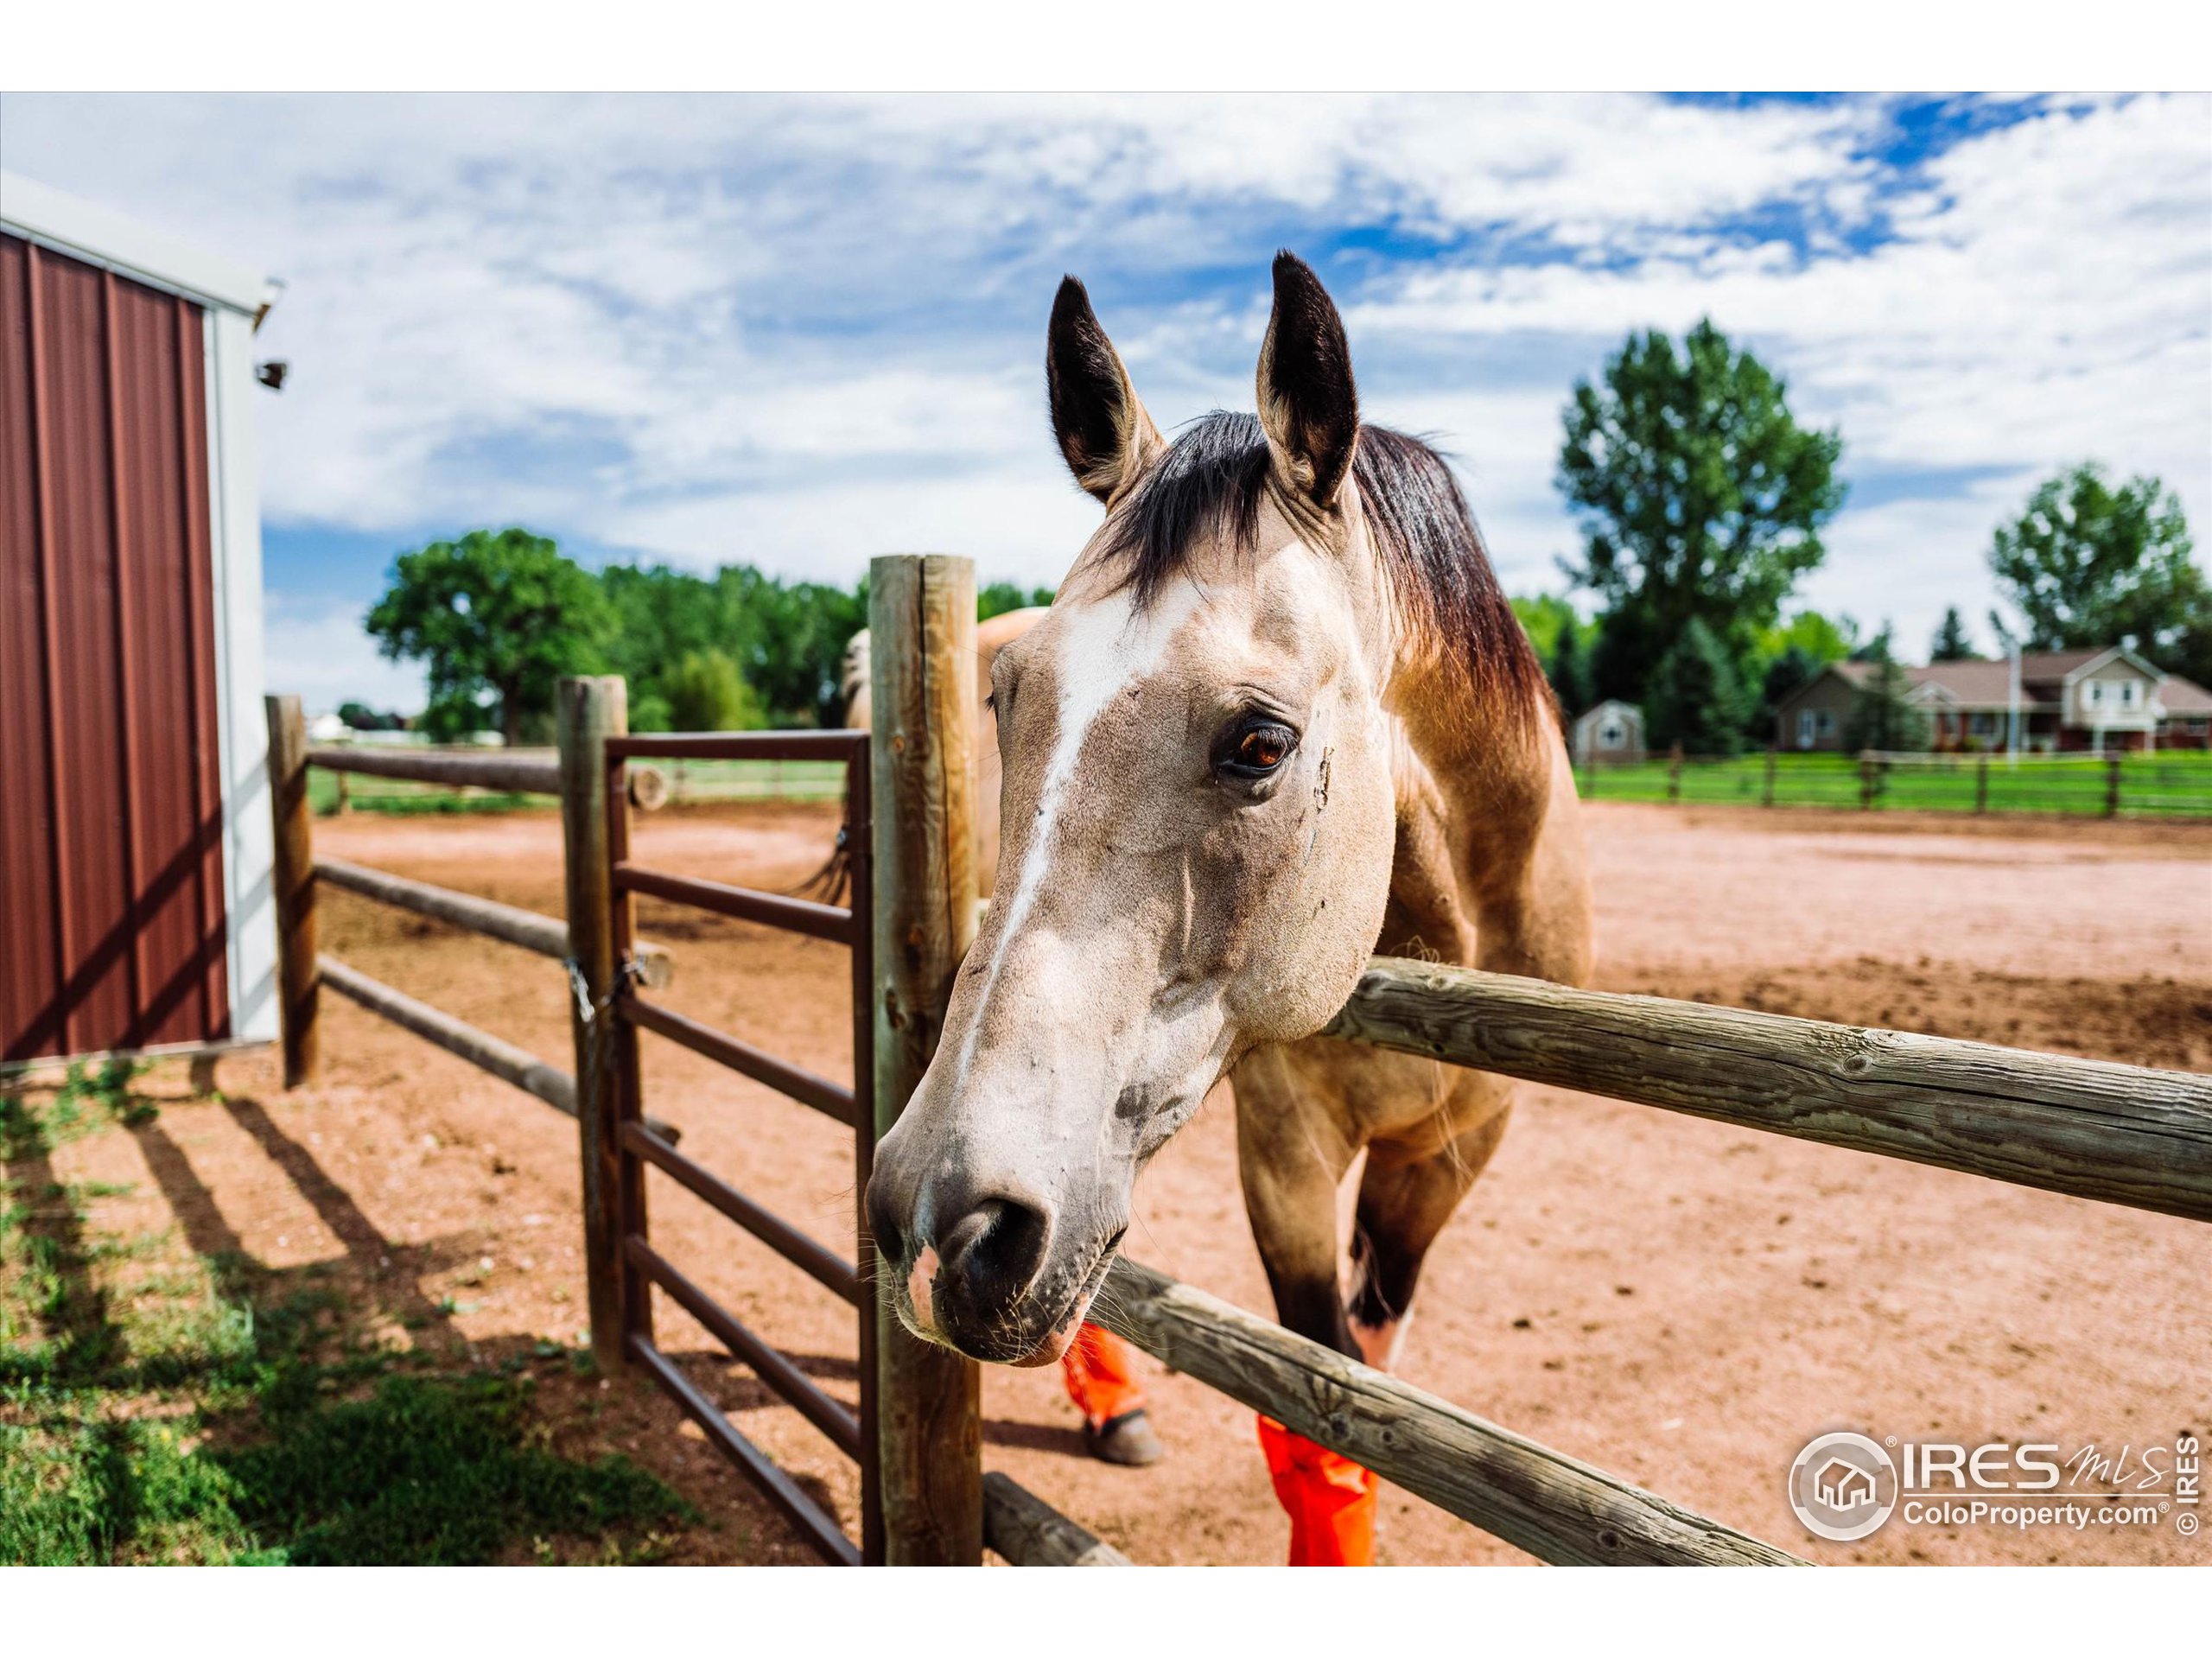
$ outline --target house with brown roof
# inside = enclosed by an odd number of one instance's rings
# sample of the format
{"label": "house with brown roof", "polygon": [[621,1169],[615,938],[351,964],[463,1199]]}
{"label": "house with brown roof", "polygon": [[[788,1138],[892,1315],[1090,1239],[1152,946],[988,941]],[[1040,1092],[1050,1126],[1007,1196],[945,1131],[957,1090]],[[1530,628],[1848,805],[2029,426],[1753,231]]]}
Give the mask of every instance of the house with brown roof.
{"label": "house with brown roof", "polygon": [[[1937,750],[2005,749],[2012,717],[2020,721],[2019,747],[2027,752],[2127,751],[2166,748],[2212,748],[2212,693],[2178,676],[2165,674],[2126,646],[2023,654],[2017,694],[2008,659],[1967,659],[1904,669],[1914,687],[1910,697],[1931,717],[1931,747]],[[1870,662],[1832,663],[1778,707],[1776,741],[1784,751],[1842,752],[1848,715],[1859,690],[1875,670]]]}

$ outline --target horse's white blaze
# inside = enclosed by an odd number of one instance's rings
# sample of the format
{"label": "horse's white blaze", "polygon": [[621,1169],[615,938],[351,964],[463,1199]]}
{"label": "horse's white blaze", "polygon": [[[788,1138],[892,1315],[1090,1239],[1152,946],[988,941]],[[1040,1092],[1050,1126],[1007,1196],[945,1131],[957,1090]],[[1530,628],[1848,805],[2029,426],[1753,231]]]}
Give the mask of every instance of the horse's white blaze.
{"label": "horse's white blaze", "polygon": [[[971,1020],[955,1076],[956,1084],[966,1082],[984,1021],[979,1013],[989,1005],[1009,944],[1020,933],[1049,874],[1056,830],[1092,728],[1119,694],[1156,670],[1173,634],[1197,609],[1201,597],[1195,584],[1185,583],[1141,612],[1126,589],[1067,613],[1061,626],[1056,666],[1058,697],[1056,741],[1022,851],[1021,862],[978,996],[978,1018]],[[1062,988],[1079,994],[1081,987]]]}

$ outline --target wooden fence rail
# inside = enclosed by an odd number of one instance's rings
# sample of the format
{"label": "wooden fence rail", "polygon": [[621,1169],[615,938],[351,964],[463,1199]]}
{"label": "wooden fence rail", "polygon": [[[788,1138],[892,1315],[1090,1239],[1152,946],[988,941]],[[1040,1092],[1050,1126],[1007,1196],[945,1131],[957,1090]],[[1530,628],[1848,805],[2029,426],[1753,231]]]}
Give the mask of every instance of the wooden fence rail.
{"label": "wooden fence rail", "polygon": [[315,745],[308,750],[308,763],[330,771],[375,776],[456,788],[474,787],[499,792],[559,795],[562,791],[560,762],[551,756],[524,756],[489,750],[481,753]]}
{"label": "wooden fence rail", "polygon": [[[382,903],[483,935],[563,963],[570,954],[566,921],[478,896],[409,879],[337,858],[318,855],[312,863],[316,880]],[[672,959],[664,947],[640,942],[635,950],[641,982],[658,989],[672,981]]]}
{"label": "wooden fence rail", "polygon": [[1326,1034],[1515,1077],[2024,1185],[2199,1220],[2212,1219],[2212,1077],[2142,1068],[1908,1033],[1866,1029],[1729,1007],[1572,988],[1548,982],[1402,959],[1376,957]]}
{"label": "wooden fence rail", "polygon": [[1546,1561],[1566,1564],[1790,1565],[1798,1559],[1473,1415],[1470,1412],[1124,1257],[1114,1264],[1090,1316],[1170,1365],[1351,1459],[1384,1478]]}
{"label": "wooden fence rail", "polygon": [[1011,1564],[1022,1567],[1094,1567],[1132,1565],[1126,1555],[1043,1502],[1002,1472],[988,1471],[982,1476],[985,1543]]}
{"label": "wooden fence rail", "polygon": [[572,1118],[578,1114],[575,1077],[514,1045],[467,1024],[363,973],[327,954],[317,957],[316,969],[323,985],[420,1037],[520,1089]]}

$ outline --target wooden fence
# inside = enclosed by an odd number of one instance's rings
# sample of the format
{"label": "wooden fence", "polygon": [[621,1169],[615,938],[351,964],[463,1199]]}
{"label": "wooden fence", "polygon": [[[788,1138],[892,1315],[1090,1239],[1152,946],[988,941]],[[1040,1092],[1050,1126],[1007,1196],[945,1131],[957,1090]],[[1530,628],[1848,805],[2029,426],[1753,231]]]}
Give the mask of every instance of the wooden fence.
{"label": "wooden fence", "polygon": [[2212,817],[2212,756],[2190,750],[2026,754],[1955,752],[1800,753],[1776,749],[1733,756],[1686,756],[1678,746],[1648,757],[1585,754],[1576,765],[1583,799],[1693,804],[1931,811],[1967,815],[2018,815],[2183,819]]}
{"label": "wooden fence", "polygon": [[[1111,1565],[1125,1558],[1005,1477],[982,1471],[976,1367],[909,1338],[867,1290],[877,1267],[863,1232],[853,1262],[802,1235],[676,1149],[674,1135],[644,1116],[635,1033],[642,1028],[729,1066],[855,1127],[857,1198],[874,1141],[894,1122],[934,1052],[953,974],[974,931],[973,582],[965,560],[880,558],[870,577],[876,732],[627,737],[620,681],[564,681],[558,775],[528,774],[562,792],[569,884],[568,923],[311,855],[303,772],[326,758],[301,741],[296,702],[270,700],[287,1082],[313,1074],[316,987],[324,984],[579,1118],[594,1344],[603,1363],[653,1376],[829,1560],[954,1564],[977,1561],[985,1543],[1016,1563]],[[1327,1034],[1535,1081],[2065,1193],[2202,1220],[2212,1219],[2212,1078],[1376,958]],[[1543,1560],[1571,1563],[1789,1564],[1797,1559],[1126,1259],[1113,1268],[1093,1317],[1163,1361]],[[629,860],[627,766],[647,754],[661,760],[843,760],[848,775],[845,846],[854,880],[850,911],[651,870]],[[630,907],[641,893],[841,941],[854,949],[855,1084],[847,1090],[659,1006],[643,995],[670,968],[634,940]],[[313,895],[318,880],[568,962],[582,983],[574,1073],[559,1071],[315,952]],[[673,1178],[858,1307],[861,1408],[832,1400],[652,1248],[646,1223],[645,1169]],[[651,1287],[677,1303],[861,1467],[862,1536],[856,1545],[657,1349],[652,1335]]]}

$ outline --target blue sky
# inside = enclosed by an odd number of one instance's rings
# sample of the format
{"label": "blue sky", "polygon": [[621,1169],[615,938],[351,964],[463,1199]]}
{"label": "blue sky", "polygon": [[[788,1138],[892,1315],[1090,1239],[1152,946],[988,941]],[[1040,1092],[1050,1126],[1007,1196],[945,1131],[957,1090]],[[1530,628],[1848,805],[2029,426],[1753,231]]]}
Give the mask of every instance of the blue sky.
{"label": "blue sky", "polygon": [[480,524],[526,523],[588,560],[749,561],[783,573],[849,581],[881,550],[966,551],[988,575],[1052,582],[1095,524],[1095,507],[1067,481],[1045,428],[1043,322],[1062,271],[1082,275],[1155,416],[1169,427],[1217,405],[1249,408],[1272,251],[1287,245],[1315,264],[1346,313],[1367,416],[1435,435],[1454,456],[1511,589],[1554,592],[1575,532],[1551,484],[1561,402],[1632,327],[1682,327],[1707,314],[1786,376],[1801,416],[1842,427],[1852,495],[1802,601],[1896,626],[1915,652],[1951,602],[1984,628],[1989,530],[2050,469],[2082,457],[2164,478],[2200,525],[2212,525],[2212,101],[2202,98],[1096,97],[7,96],[0,105],[6,164],[258,265],[288,283],[261,346],[294,365],[285,392],[260,399],[271,680],[325,705],[349,694],[410,706],[419,677],[376,658],[358,625],[397,550]]}

